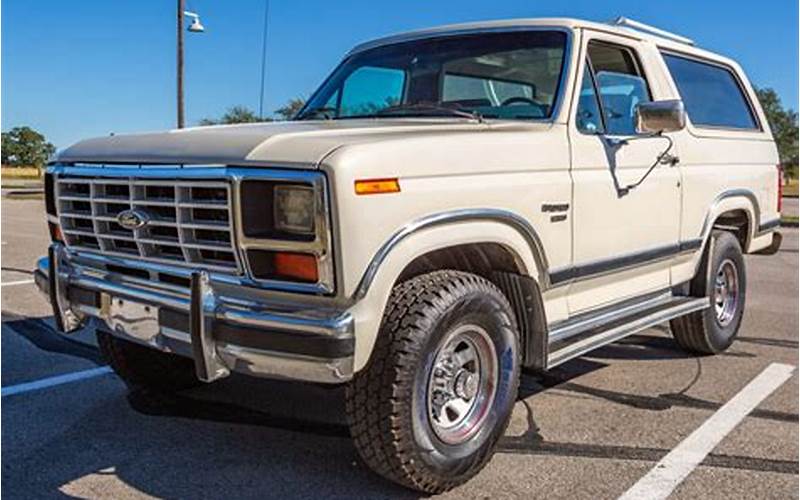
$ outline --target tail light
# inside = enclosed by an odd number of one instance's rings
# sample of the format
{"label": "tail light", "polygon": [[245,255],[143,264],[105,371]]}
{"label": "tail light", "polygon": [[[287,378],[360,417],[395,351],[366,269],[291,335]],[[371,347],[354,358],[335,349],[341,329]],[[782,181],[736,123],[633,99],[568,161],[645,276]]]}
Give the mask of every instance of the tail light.
{"label": "tail light", "polygon": [[777,204],[777,212],[780,214],[782,210],[782,201],[783,193],[784,175],[782,165],[778,164],[776,166],[778,171],[778,175]]}

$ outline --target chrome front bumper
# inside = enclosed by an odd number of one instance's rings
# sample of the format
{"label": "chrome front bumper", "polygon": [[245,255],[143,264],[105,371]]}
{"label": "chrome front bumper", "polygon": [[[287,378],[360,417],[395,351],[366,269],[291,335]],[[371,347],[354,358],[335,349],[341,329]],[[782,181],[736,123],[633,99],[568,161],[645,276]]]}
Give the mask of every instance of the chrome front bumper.
{"label": "chrome front bumper", "polygon": [[217,283],[204,271],[192,272],[188,281],[190,290],[165,289],[109,271],[85,266],[59,243],[51,245],[48,256],[39,260],[34,276],[37,285],[50,299],[58,328],[65,333],[78,329],[91,318],[99,319],[100,327],[116,336],[137,342],[160,350],[194,358],[198,379],[209,382],[221,378],[234,371],[260,376],[326,383],[338,383],[352,379],[354,346],[353,318],[348,312],[282,301],[246,298],[248,293],[237,294],[235,285]]}

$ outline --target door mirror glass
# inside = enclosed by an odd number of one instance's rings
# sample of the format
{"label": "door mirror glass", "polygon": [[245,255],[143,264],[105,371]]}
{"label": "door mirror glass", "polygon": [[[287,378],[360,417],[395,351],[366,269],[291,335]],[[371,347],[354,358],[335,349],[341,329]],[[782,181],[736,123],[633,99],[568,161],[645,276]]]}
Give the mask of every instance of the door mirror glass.
{"label": "door mirror glass", "polygon": [[636,132],[639,134],[652,134],[666,132],[673,132],[682,130],[685,126],[686,122],[686,114],[682,100],[661,100],[663,101],[643,102],[638,104],[635,110]]}

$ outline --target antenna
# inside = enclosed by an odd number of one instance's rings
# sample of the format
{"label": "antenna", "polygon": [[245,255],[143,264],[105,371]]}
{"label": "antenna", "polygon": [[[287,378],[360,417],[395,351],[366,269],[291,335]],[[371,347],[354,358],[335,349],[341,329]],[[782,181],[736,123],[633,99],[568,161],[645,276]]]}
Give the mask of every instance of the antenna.
{"label": "antenna", "polygon": [[666,39],[689,45],[696,45],[693,40],[647,24],[643,23],[621,16],[606,24],[623,27],[653,35]]}

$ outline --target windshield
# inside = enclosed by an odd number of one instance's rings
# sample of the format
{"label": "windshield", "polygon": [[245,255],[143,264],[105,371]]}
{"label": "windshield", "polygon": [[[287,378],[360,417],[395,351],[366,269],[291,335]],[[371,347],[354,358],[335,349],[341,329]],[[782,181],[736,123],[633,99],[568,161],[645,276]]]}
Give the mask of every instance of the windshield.
{"label": "windshield", "polygon": [[354,54],[342,63],[315,94],[295,119],[337,119],[375,117],[421,116],[444,116],[527,120],[550,118],[558,94],[565,54],[566,34],[559,31],[532,31],[525,31],[432,38],[378,47]]}

